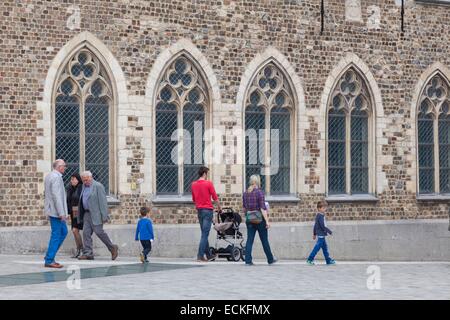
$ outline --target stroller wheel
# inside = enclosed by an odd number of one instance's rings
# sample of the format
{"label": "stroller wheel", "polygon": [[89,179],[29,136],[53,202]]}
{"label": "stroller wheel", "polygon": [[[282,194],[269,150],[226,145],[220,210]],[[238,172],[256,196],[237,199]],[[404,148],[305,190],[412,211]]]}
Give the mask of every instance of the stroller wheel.
{"label": "stroller wheel", "polygon": [[231,253],[231,260],[237,262],[241,259],[242,255],[241,250],[237,247],[233,247]]}

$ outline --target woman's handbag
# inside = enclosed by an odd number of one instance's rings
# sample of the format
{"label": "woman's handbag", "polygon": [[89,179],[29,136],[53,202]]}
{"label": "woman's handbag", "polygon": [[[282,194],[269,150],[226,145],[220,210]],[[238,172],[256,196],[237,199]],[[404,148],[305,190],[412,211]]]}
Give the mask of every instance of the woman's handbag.
{"label": "woman's handbag", "polygon": [[261,210],[257,210],[253,211],[247,211],[246,216],[246,220],[248,223],[257,224],[261,223],[263,220],[263,218]]}

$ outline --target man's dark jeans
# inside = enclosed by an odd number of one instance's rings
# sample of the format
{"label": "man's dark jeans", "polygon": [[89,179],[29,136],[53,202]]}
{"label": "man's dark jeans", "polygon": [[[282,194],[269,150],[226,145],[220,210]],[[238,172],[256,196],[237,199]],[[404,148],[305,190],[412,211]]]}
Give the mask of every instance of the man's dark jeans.
{"label": "man's dark jeans", "polygon": [[201,230],[201,238],[197,255],[198,259],[202,259],[204,256],[209,257],[209,245],[208,238],[212,223],[213,217],[213,210],[211,209],[198,209],[198,217]]}
{"label": "man's dark jeans", "polygon": [[148,254],[150,253],[152,248],[151,241],[149,240],[142,240],[139,242],[141,242],[143,249],[143,254],[145,259],[147,259]]}
{"label": "man's dark jeans", "polygon": [[252,263],[252,249],[256,233],[257,231],[261,240],[264,251],[267,258],[267,262],[270,264],[274,262],[274,257],[273,257],[268,239],[268,231],[266,227],[266,223],[264,219],[262,222],[258,224],[246,223],[247,227],[247,237],[245,257],[245,263],[248,264]]}

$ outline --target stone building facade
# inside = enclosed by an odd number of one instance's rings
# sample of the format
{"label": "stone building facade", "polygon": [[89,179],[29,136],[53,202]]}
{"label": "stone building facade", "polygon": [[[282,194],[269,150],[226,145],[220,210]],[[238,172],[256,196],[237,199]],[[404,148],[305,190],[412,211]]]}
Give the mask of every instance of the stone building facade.
{"label": "stone building facade", "polygon": [[[222,132],[212,144],[225,150],[221,159],[209,164],[212,178],[223,204],[239,209],[246,178],[245,139],[235,135],[235,130],[246,128],[247,108],[253,102],[251,94],[260,89],[260,97],[277,103],[278,83],[271,89],[261,89],[255,80],[267,76],[267,87],[274,72],[283,84],[283,103],[289,103],[283,128],[288,127],[286,171],[282,193],[272,192],[268,197],[274,222],[308,221],[313,218],[316,201],[326,198],[330,203],[330,220],[355,220],[448,218],[448,197],[443,183],[446,167],[434,157],[431,161],[438,167],[419,166],[418,154],[419,146],[437,155],[439,149],[426,141],[419,141],[419,117],[424,111],[420,108],[430,87],[429,103],[440,109],[450,97],[450,6],[405,0],[404,31],[401,30],[401,0],[325,0],[322,18],[320,0],[266,0],[174,1],[140,0],[6,1],[0,3],[0,226],[30,226],[47,224],[43,212],[43,180],[57,154],[57,138],[65,135],[55,122],[58,118],[58,100],[74,88],[62,85],[68,79],[79,84],[80,95],[92,95],[82,103],[95,105],[104,96],[109,122],[105,132],[90,132],[83,124],[82,145],[78,151],[85,155],[79,164],[89,170],[89,136],[102,137],[107,141],[106,164],[113,224],[134,224],[140,205],[151,206],[156,223],[195,223],[197,216],[188,195],[162,195],[157,193],[157,105],[171,100],[163,97],[165,75],[179,58],[187,63],[202,95],[205,127]],[[329,135],[330,108],[340,109],[339,103],[348,104],[345,117],[350,119],[354,109],[361,112],[366,136],[354,141],[349,119],[341,144],[344,163],[334,171],[337,193],[330,192],[330,149],[339,146],[330,144]],[[96,97],[93,84],[88,91],[83,91],[85,82],[78,69],[70,69],[74,60],[85,68],[90,62],[93,69],[83,69],[87,78],[94,73],[103,81]],[[358,167],[360,174],[351,175],[350,171],[358,172],[350,151],[357,147],[365,150],[365,163]],[[419,191],[419,177],[434,187],[424,194]],[[187,167],[177,172],[178,187],[185,184]],[[100,121],[101,115],[89,115],[88,106],[79,116]],[[353,180],[362,178],[364,187],[353,190]],[[181,84],[180,91],[173,89],[180,97],[191,89]],[[351,100],[353,90],[361,90],[361,100]],[[439,140],[439,121],[430,134]],[[188,117],[180,110],[172,112],[172,117]],[[431,82],[437,76],[441,90]],[[273,120],[278,115],[267,111]],[[274,71],[265,71],[270,64]],[[99,149],[102,140],[95,140]],[[205,153],[206,160],[214,155]]]}

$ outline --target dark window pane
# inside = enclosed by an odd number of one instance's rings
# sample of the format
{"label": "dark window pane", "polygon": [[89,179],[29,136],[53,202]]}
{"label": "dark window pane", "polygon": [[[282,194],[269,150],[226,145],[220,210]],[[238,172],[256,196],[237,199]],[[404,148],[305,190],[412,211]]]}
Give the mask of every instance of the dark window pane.
{"label": "dark window pane", "polygon": [[439,117],[439,161],[440,193],[450,193],[450,182],[449,178],[450,162],[450,118],[444,114]]}
{"label": "dark window pane", "polygon": [[[288,109],[284,108],[273,108],[271,111],[271,162],[271,172],[277,174],[272,174],[271,179],[271,184],[270,189],[272,194],[286,194],[290,192],[290,140],[291,142],[290,133],[290,114]],[[278,141],[273,141],[274,133],[278,133]],[[277,132],[273,131],[277,129]],[[277,161],[278,159],[278,163],[274,163]]]}
{"label": "dark window pane", "polygon": [[419,143],[418,147],[419,157],[419,193],[434,193],[434,146],[433,123],[433,118],[429,115],[419,114],[418,127],[418,137]]}
{"label": "dark window pane", "polygon": [[328,192],[331,194],[335,194],[346,193],[346,176],[345,172],[346,158],[345,134],[346,130],[345,114],[342,112],[330,112],[328,118]]}
{"label": "dark window pane", "polygon": [[56,100],[55,111],[55,155],[56,159],[64,159],[67,165],[66,171],[63,177],[64,179],[65,185],[67,185],[70,179],[71,173],[79,172],[80,150],[80,143],[79,139],[80,135],[79,128],[79,103],[77,97],[63,96],[58,96]]}
{"label": "dark window pane", "polygon": [[249,177],[254,174],[261,175],[261,184],[264,180],[264,189],[265,187],[265,180],[262,168],[264,167],[262,162],[264,158],[264,138],[265,118],[265,112],[263,108],[259,107],[250,107],[246,108],[245,121],[246,138],[245,143],[246,169],[246,179],[245,184],[248,185]]}
{"label": "dark window pane", "polygon": [[352,112],[351,119],[351,194],[368,193],[368,120],[367,113],[356,110]]}
{"label": "dark window pane", "polygon": [[85,167],[92,172],[94,179],[103,184],[106,190],[108,191],[110,186],[109,185],[109,106],[107,98],[97,98],[91,97],[86,99],[85,112]]}

